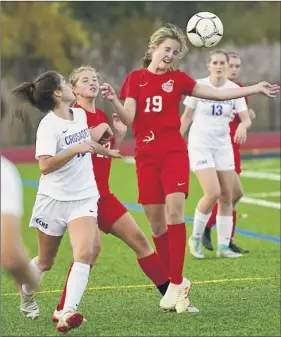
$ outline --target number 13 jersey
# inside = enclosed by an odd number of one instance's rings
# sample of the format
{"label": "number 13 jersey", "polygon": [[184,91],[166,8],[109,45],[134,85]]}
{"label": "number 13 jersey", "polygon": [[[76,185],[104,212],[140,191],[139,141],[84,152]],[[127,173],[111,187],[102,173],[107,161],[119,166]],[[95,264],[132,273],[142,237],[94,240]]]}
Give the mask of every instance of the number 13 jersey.
{"label": "number 13 jersey", "polygon": [[[184,105],[194,110],[193,121],[189,134],[188,143],[190,147],[204,147],[217,149],[220,148],[227,148],[231,147],[231,141],[229,133],[230,132],[229,123],[231,121],[233,113],[233,108],[238,113],[248,110],[245,98],[241,98],[222,101],[217,101],[192,97],[186,97],[184,101]],[[239,88],[238,85],[231,81],[227,80],[224,85],[216,89],[235,88]],[[198,83],[213,87],[209,77],[197,80]]]}
{"label": "number 13 jersey", "polygon": [[[180,70],[170,71],[160,75],[152,73],[146,69],[140,69],[130,73],[126,78],[121,89],[120,97],[123,101],[127,98],[134,98],[137,103],[136,113],[133,124],[133,133],[136,139],[136,145],[138,150],[143,147],[146,139],[155,137],[155,144],[169,138],[170,143],[179,143],[178,139],[182,138],[179,133],[180,123],[180,116],[179,111],[182,95],[191,95],[196,82],[186,74]],[[181,139],[182,146],[186,148],[185,144]]]}

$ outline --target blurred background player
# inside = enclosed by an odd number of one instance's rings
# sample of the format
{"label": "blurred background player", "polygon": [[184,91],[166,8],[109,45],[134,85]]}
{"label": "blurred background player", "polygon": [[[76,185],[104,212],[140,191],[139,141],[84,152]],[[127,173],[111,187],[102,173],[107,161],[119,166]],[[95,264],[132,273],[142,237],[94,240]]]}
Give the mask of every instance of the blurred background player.
{"label": "blurred background player", "polygon": [[[2,156],[1,157],[1,264],[4,270],[6,270],[19,286],[24,283],[29,284],[35,289],[38,287],[39,280],[39,276],[35,269],[30,265],[28,256],[22,244],[20,230],[21,219],[23,212],[23,207],[22,184],[20,176],[16,168],[9,160]],[[5,112],[5,108],[1,100],[1,120],[3,119]]]}
{"label": "blurred background player", "polygon": [[185,311],[191,282],[183,277],[183,270],[186,242],[186,231],[184,216],[185,199],[188,193],[189,177],[189,163],[186,145],[179,131],[180,127],[179,106],[182,95],[186,95],[215,100],[227,100],[257,93],[262,93],[268,96],[274,96],[279,89],[277,85],[271,85],[265,82],[250,87],[219,89],[197,83],[185,73],[175,69],[178,57],[182,57],[187,48],[185,34],[176,26],[168,24],[154,32],[150,38],[148,49],[143,60],[143,68],[131,72],[126,78],[121,89],[120,98],[125,101],[123,106],[118,99],[112,87],[106,83],[101,87],[102,95],[110,101],[114,110],[119,116],[122,122],[127,126],[133,124],[133,133],[136,139],[135,155],[139,194],[139,202],[143,205],[146,216],[150,224],[156,249],[169,270],[171,282],[166,293],[160,302],[160,307],[169,310],[175,308],[177,312]]}
{"label": "blurred background player", "polygon": [[[70,104],[75,100],[71,87],[59,73],[51,71],[39,75],[32,83],[27,82],[23,83],[13,90],[14,97],[35,107],[45,114],[38,127],[36,137],[36,155],[41,173],[37,194],[29,226],[37,228],[38,240],[38,256],[34,257],[30,264],[39,272],[42,279],[44,272],[52,268],[65,230],[68,229],[73,255],[74,262],[69,276],[64,308],[57,325],[57,332],[67,333],[71,329],[79,327],[83,321],[83,315],[76,311],[87,286],[92,258],[98,246],[97,205],[99,196],[92,167],[92,163],[90,153],[97,152],[111,156],[120,157],[118,151],[107,149],[95,142],[91,141],[86,115],[83,109],[70,108]],[[23,284],[21,310],[28,318],[35,318],[39,316],[39,309],[34,294],[34,288],[27,284]]]}
{"label": "blurred background player", "polygon": [[[251,126],[251,121],[247,110],[247,106],[244,98],[240,98],[232,100],[219,101],[199,99],[192,97],[187,97],[184,102],[186,108],[182,117],[182,122],[181,131],[183,136],[192,120],[188,140],[188,148],[191,167],[195,174],[203,191],[204,195],[198,203],[195,211],[192,236],[190,237],[188,242],[191,254],[198,258],[205,258],[201,248],[201,242],[203,234],[213,206],[218,200],[218,213],[216,217],[218,228],[218,247],[217,256],[232,257],[238,257],[243,256],[239,253],[235,253],[229,248],[229,244],[233,225],[232,212],[232,193],[235,176],[233,151],[229,134],[229,122],[232,116],[234,107],[241,120],[239,126],[236,131],[234,137],[234,141],[240,143],[244,143],[247,135],[247,129]],[[238,85],[227,79],[227,72],[229,57],[227,53],[217,50],[209,53],[208,68],[210,76],[206,78],[198,80],[198,82],[207,85],[221,89],[226,88],[238,88]]]}
{"label": "blurred background player", "polygon": [[[235,207],[243,195],[243,191],[239,177],[241,170],[241,165],[240,144],[234,141],[234,137],[237,129],[241,121],[239,115],[233,110],[233,116],[232,120],[229,124],[230,128],[230,135],[233,148],[235,167],[236,176],[234,180],[232,195],[233,201],[233,227],[229,246],[234,252],[241,253],[248,253],[249,251],[245,249],[241,248],[234,244],[233,239],[235,232],[237,216]],[[229,66],[227,72],[227,76],[229,80],[233,81],[237,84],[242,87],[243,85],[236,81],[239,75],[241,68],[241,58],[237,53],[231,52],[228,53],[229,57]],[[216,219],[217,209],[218,205],[216,204],[213,208],[211,215],[209,219],[202,238],[202,243],[207,249],[212,250],[214,249],[211,240],[211,228],[216,224]],[[251,119],[254,119],[256,115],[253,109],[248,109],[249,114]],[[246,102],[248,105],[248,99],[249,98],[245,97]]]}
{"label": "blurred background player", "polygon": [[[159,290],[162,295],[164,295],[169,284],[169,276],[168,271],[162,261],[154,251],[145,236],[123,204],[110,192],[109,183],[109,179],[112,159],[108,157],[97,154],[92,154],[93,168],[100,196],[98,203],[98,225],[100,230],[107,234],[111,234],[120,239],[134,251],[139,265],[143,271],[151,280]],[[104,142],[104,147],[118,149],[125,136],[128,128],[122,123],[117,115],[113,116],[113,120],[114,136],[111,138],[112,132],[109,125],[109,121],[105,113],[96,107],[96,99],[99,93],[99,88],[98,75],[95,69],[89,66],[83,66],[73,70],[70,79],[76,99],[75,107],[84,109],[86,113],[88,126],[93,140]],[[63,309],[65,300],[67,285],[67,280],[58,306],[53,315],[52,320],[57,322]],[[93,258],[93,263],[97,258]]]}

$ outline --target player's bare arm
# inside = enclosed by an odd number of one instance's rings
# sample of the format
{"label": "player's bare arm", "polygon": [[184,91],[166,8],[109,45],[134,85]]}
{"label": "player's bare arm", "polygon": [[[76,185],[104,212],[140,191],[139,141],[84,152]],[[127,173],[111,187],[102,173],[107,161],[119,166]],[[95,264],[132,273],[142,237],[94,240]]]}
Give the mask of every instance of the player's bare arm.
{"label": "player's bare arm", "polygon": [[197,83],[193,89],[192,96],[205,99],[210,99],[219,101],[233,99],[252,95],[260,93],[266,96],[271,97],[276,97],[276,94],[280,91],[280,86],[276,84],[272,84],[265,82],[261,82],[251,86],[235,88],[231,88],[219,89],[211,87],[201,84]]}
{"label": "player's bare arm", "polygon": [[119,148],[125,137],[127,132],[127,126],[121,122],[121,120],[117,114],[115,112],[112,116],[114,133],[114,149],[119,149]]}
{"label": "player's bare arm", "polygon": [[184,112],[181,117],[181,121],[180,132],[183,137],[187,130],[192,122],[192,121],[194,110],[189,107],[186,107],[184,111]]}
{"label": "player's bare arm", "polygon": [[90,143],[86,142],[81,144],[74,146],[59,154],[54,156],[40,156],[39,159],[39,167],[42,174],[45,175],[55,171],[56,170],[60,168],[66,164],[71,160],[78,154],[84,154],[89,152],[91,153],[95,151],[94,143]]}
{"label": "player's bare arm", "polygon": [[109,84],[105,83],[101,86],[101,92],[103,97],[109,100],[112,106],[114,111],[119,117],[122,123],[128,126],[132,123],[135,117],[136,111],[136,100],[132,98],[126,98],[125,102],[124,103],[124,107],[117,97],[114,90]]}
{"label": "player's bare arm", "polygon": [[100,138],[108,138],[108,139],[113,136],[113,133],[110,127],[107,123],[102,123],[90,129],[91,140],[98,142],[102,139]]}
{"label": "player's bare arm", "polygon": [[252,122],[248,111],[244,111],[239,113],[239,116],[241,120],[235,134],[234,139],[235,143],[242,144],[243,144],[246,142],[247,136],[247,129],[251,128]]}
{"label": "player's bare arm", "polygon": [[256,114],[254,110],[253,109],[249,109],[248,111],[251,119],[252,120],[256,118]]}

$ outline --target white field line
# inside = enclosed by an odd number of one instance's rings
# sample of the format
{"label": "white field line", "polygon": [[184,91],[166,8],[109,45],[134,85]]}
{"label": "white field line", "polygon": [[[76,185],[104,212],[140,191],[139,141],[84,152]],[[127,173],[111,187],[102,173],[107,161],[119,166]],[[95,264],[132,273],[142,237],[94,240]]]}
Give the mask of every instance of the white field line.
{"label": "white field line", "polygon": [[267,180],[280,181],[280,174],[271,173],[267,172],[249,171],[242,171],[241,176],[245,178],[263,179]]}
{"label": "white field line", "polygon": [[248,197],[259,197],[263,198],[270,197],[280,197],[281,195],[281,191],[276,191],[274,192],[263,192],[257,193],[247,194]]}
{"label": "white field line", "polygon": [[280,174],[280,168],[278,169],[279,168],[275,169],[277,168],[274,168],[270,169],[263,170],[264,172],[268,172]]}
{"label": "white field line", "polygon": [[275,170],[276,168],[276,164],[279,165],[277,161],[275,160],[268,159],[264,159],[260,161],[245,161],[243,164],[243,168],[245,168],[247,170],[265,170],[263,171]]}
{"label": "white field line", "polygon": [[250,204],[255,205],[271,208],[277,209],[281,209],[280,204],[280,203],[268,201],[265,200],[248,197],[244,196],[246,197],[241,197],[243,198],[239,201],[242,203]]}

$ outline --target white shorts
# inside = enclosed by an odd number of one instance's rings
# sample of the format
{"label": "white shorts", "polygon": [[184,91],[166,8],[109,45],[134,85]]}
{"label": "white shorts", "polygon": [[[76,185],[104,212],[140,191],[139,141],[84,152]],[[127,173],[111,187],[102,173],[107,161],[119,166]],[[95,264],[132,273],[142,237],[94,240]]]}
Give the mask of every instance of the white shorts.
{"label": "white shorts", "polygon": [[93,197],[76,201],[59,201],[45,195],[38,194],[34,205],[30,222],[29,227],[33,227],[37,228],[44,233],[51,236],[62,236],[66,229],[69,222],[79,218],[89,216],[97,218],[97,207],[98,197]]}
{"label": "white shorts", "polygon": [[209,168],[214,168],[218,171],[229,171],[235,169],[234,160],[234,156],[232,147],[225,149],[213,149],[200,147],[196,148],[188,148],[189,157],[190,163],[191,168],[193,172],[204,169]]}

